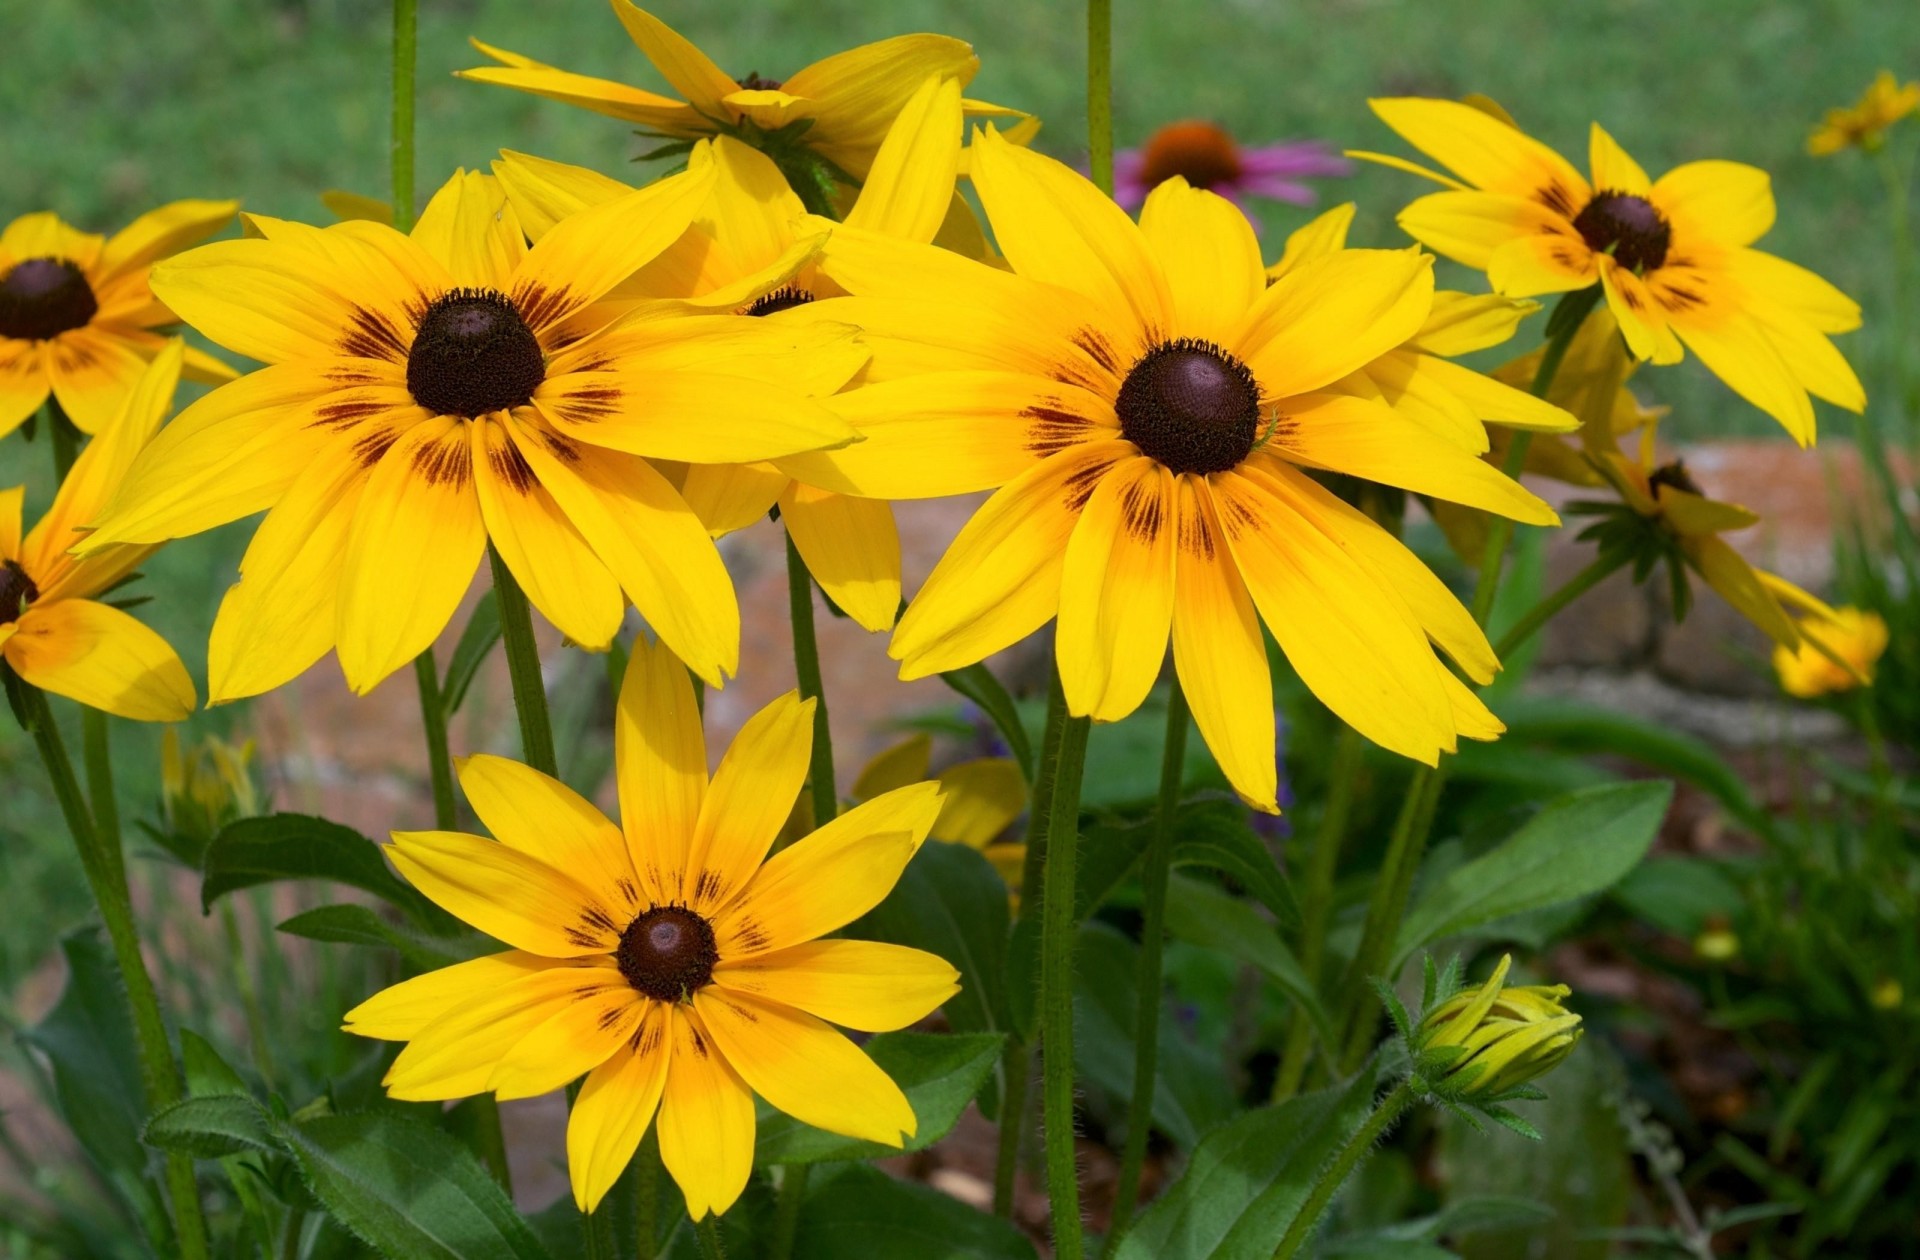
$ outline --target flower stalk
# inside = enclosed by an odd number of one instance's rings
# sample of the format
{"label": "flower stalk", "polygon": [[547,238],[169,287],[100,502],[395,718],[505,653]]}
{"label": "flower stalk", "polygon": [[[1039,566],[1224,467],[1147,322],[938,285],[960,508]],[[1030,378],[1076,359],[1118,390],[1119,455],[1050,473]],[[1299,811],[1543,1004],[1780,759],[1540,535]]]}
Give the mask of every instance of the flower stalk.
{"label": "flower stalk", "polygon": [[530,604],[520,585],[497,551],[490,546],[488,550],[524,756],[528,765],[550,776],[558,778],[557,760],[538,647],[532,624]]}
{"label": "flower stalk", "polygon": [[814,700],[812,757],[809,769],[810,794],[815,827],[831,821],[839,811],[831,735],[818,648],[813,599],[813,580],[790,534],[786,540],[790,616],[798,687],[802,698]]}
{"label": "flower stalk", "polygon": [[[1041,1030],[1046,1166],[1056,1256],[1063,1260],[1078,1260],[1083,1254],[1075,1143],[1072,1005],[1079,800],[1090,718],[1068,716],[1062,723],[1058,741],[1044,752],[1054,775],[1047,822],[1041,936]],[[1053,687],[1061,688],[1056,669]]]}
{"label": "flower stalk", "polygon": [[1368,1121],[1348,1139],[1332,1162],[1322,1169],[1307,1198],[1274,1252],[1274,1260],[1290,1260],[1299,1252],[1335,1195],[1363,1158],[1416,1099],[1411,1082],[1402,1082],[1379,1101]]}

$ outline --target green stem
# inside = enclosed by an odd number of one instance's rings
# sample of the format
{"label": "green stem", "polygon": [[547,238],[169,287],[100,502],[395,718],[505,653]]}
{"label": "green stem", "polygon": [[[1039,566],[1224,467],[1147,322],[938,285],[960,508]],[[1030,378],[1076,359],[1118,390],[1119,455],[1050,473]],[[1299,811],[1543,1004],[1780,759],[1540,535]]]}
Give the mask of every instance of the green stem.
{"label": "green stem", "polygon": [[[170,1044],[158,997],[140,949],[121,853],[93,823],[44,692],[21,681],[15,686],[99,910],[127,992],[143,1086],[149,1114],[177,1101],[183,1096],[182,1078]],[[176,1241],[181,1257],[202,1260],[208,1256],[208,1241],[191,1158],[181,1153],[166,1158],[166,1182],[174,1210]]]}
{"label": "green stem", "polygon": [[258,990],[246,952],[232,896],[219,901],[222,925],[228,948],[228,958],[236,990],[240,997],[255,1066],[269,1091],[275,1088],[276,1070],[267,1037],[265,1015],[259,1001]]}
{"label": "green stem", "polygon": [[1047,848],[1047,828],[1057,774],[1057,765],[1048,752],[1058,744],[1063,726],[1067,718],[1064,696],[1056,675],[1050,685],[1041,744],[1041,758],[1030,793],[1026,848],[1023,858],[1020,917],[1024,918],[1038,911],[1041,899]]}
{"label": "green stem", "polygon": [[1026,1130],[1026,1116],[1032,1064],[1032,1045],[1026,1041],[1010,1037],[1003,1052],[1001,1071],[1002,1101],[998,1123],[997,1146],[993,1196],[993,1213],[1002,1218],[1010,1218],[1014,1207],[1014,1192],[1020,1152]]}
{"label": "green stem", "polygon": [[538,649],[533,630],[530,605],[521,587],[496,550],[488,548],[511,684],[526,764],[557,779],[557,762]]}
{"label": "green stem", "polygon": [[1370,1118],[1346,1143],[1331,1163],[1321,1171],[1310,1193],[1274,1252],[1274,1260],[1289,1260],[1298,1253],[1335,1195],[1358,1164],[1415,1099],[1410,1084],[1403,1082],[1380,1101]]}
{"label": "green stem", "polygon": [[695,1224],[695,1228],[702,1255],[707,1260],[726,1260],[726,1254],[718,1227],[718,1217],[710,1212]]}
{"label": "green stem", "polygon": [[812,578],[790,534],[786,540],[790,614],[797,680],[801,697],[814,700],[813,743],[809,774],[814,826],[822,826],[837,816],[838,800],[827,703],[824,693],[815,624]]}
{"label": "green stem", "polygon": [[1611,575],[1625,563],[1625,557],[1603,553],[1562,586],[1540,600],[1506,632],[1495,647],[1495,656],[1504,658],[1522,646],[1556,614]]}
{"label": "green stem", "polygon": [[[1062,721],[1059,740],[1042,755],[1054,762],[1054,780],[1047,823],[1041,938],[1041,1026],[1046,1165],[1057,1260],[1080,1260],[1083,1250],[1075,1145],[1072,1011],[1079,798],[1090,719],[1068,716]],[[1056,669],[1053,686],[1060,687]]]}
{"label": "green stem", "polygon": [[1906,332],[1910,318],[1907,290],[1910,276],[1912,245],[1908,196],[1910,173],[1896,157],[1891,149],[1884,146],[1873,155],[1886,187],[1892,246],[1890,264],[1893,292],[1893,318],[1894,376],[1899,395],[1898,410],[1906,424],[1908,441],[1913,442],[1916,436],[1913,392],[1908,361]]}
{"label": "green stem", "polygon": [[1114,191],[1111,83],[1111,0],[1087,0],[1087,104],[1090,168],[1094,183],[1110,197]]}
{"label": "green stem", "polygon": [[780,1170],[773,1235],[769,1252],[770,1260],[789,1260],[792,1254],[811,1166],[803,1163],[782,1165]]}
{"label": "green stem", "polygon": [[430,774],[435,810],[436,828],[449,831],[456,825],[457,817],[446,718],[433,651],[430,647],[415,659],[414,666],[430,765]]}
{"label": "green stem", "polygon": [[[1298,953],[1303,972],[1310,983],[1318,986],[1325,950],[1325,937],[1331,914],[1339,852],[1348,825],[1364,754],[1364,740],[1352,727],[1343,725],[1338,737],[1330,773],[1329,795],[1309,859],[1302,908],[1302,924]],[[1313,1025],[1303,1012],[1293,1013],[1271,1097],[1276,1104],[1297,1094],[1314,1044]]]}
{"label": "green stem", "polygon": [[659,1252],[659,1216],[658,1207],[661,1164],[656,1127],[650,1126],[635,1154],[634,1165],[636,1255],[639,1260],[655,1260]]}
{"label": "green stem", "polygon": [[307,1216],[305,1209],[297,1206],[289,1206],[279,1250],[281,1260],[298,1260],[301,1255],[305,1221]]}
{"label": "green stem", "polygon": [[47,399],[45,412],[57,486],[64,482],[77,457],[81,436],[76,426],[74,426],[56,397],[50,394]]}
{"label": "green stem", "polygon": [[415,157],[415,78],[418,0],[392,0],[393,30],[392,55],[391,179],[394,225],[402,232],[411,231],[414,221]]}
{"label": "green stem", "polygon": [[1133,1086],[1117,1187],[1104,1253],[1110,1256],[1129,1225],[1137,1201],[1139,1181],[1152,1122],[1157,1069],[1166,904],[1176,814],[1180,803],[1190,714],[1184,691],[1176,678],[1170,689],[1156,817],[1142,871],[1143,904],[1142,937],[1136,985],[1136,1014]]}
{"label": "green stem", "polygon": [[81,710],[84,761],[88,793],[94,825],[102,852],[114,865],[120,878],[125,881],[124,854],[112,768],[109,717],[103,712],[84,705]]}

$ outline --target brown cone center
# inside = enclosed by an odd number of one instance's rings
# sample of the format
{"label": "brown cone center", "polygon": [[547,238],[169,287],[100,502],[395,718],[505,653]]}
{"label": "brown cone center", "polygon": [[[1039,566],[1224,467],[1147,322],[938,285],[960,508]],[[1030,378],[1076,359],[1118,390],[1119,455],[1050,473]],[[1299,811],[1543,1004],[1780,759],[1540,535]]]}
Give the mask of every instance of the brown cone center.
{"label": "brown cone center", "polygon": [[416,402],[437,414],[476,417],[526,404],[545,377],[545,360],[538,341],[511,301],[495,290],[457,289],[438,298],[422,317],[407,362],[407,385]]}
{"label": "brown cone center", "polygon": [[1230,470],[1246,458],[1259,436],[1259,388],[1247,366],[1211,342],[1182,338],[1156,346],[1135,363],[1121,386],[1115,405],[1124,438],[1174,473],[1210,473]]}
{"label": "brown cone center", "polygon": [[1576,217],[1573,225],[1591,249],[1601,252],[1611,252],[1616,261],[1638,275],[1658,268],[1665,263],[1670,244],[1670,225],[1655,207],[1644,198],[1630,194],[1608,191],[1597,194]]}
{"label": "brown cone center", "polygon": [[23,340],[48,340],[64,332],[86,326],[98,311],[96,296],[80,267],[67,259],[29,258],[14,265],[0,280],[0,337]]}
{"label": "brown cone center", "polygon": [[638,991],[660,1002],[680,1002],[711,982],[713,968],[718,960],[714,930],[706,918],[682,906],[656,906],[637,917],[624,931],[615,955],[617,964],[624,977]]}

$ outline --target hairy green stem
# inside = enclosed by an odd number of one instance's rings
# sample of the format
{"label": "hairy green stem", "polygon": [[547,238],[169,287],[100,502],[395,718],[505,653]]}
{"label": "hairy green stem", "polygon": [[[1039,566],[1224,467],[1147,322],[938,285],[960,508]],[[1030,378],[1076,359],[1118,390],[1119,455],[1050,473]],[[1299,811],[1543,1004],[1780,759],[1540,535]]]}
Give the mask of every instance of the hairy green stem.
{"label": "hairy green stem", "polygon": [[1068,716],[1062,723],[1059,741],[1043,754],[1054,762],[1055,777],[1048,815],[1041,932],[1041,1028],[1046,1166],[1055,1255],[1060,1260],[1079,1260],[1084,1251],[1078,1191],[1074,1115],[1074,1072],[1072,1019],[1079,800],[1090,718]]}
{"label": "hairy green stem", "polygon": [[1114,192],[1111,81],[1111,0],[1087,0],[1087,105],[1090,169],[1094,183],[1110,197]]}
{"label": "hairy green stem", "polygon": [[[1325,937],[1331,914],[1338,857],[1351,814],[1364,752],[1364,740],[1352,727],[1343,725],[1338,736],[1331,768],[1328,799],[1308,862],[1298,953],[1303,972],[1309,982],[1317,987],[1325,952]],[[1283,1102],[1298,1092],[1313,1048],[1314,1034],[1312,1022],[1300,1011],[1293,1012],[1271,1096],[1273,1103]]]}
{"label": "hairy green stem", "polygon": [[726,1254],[718,1227],[718,1217],[710,1212],[696,1223],[695,1228],[702,1255],[707,1260],[726,1260]]}
{"label": "hairy green stem", "polygon": [[1495,647],[1495,656],[1503,658],[1522,646],[1555,615],[1624,565],[1626,557],[1602,554],[1559,588],[1541,599],[1506,632]]}
{"label": "hairy green stem", "polygon": [[[105,927],[128,996],[143,1087],[150,1114],[183,1097],[182,1076],[172,1051],[156,991],[142,955],[121,853],[92,820],[44,692],[20,681],[16,689]],[[208,1240],[191,1157],[176,1152],[165,1159],[166,1183],[173,1209],[178,1253],[189,1260],[204,1260],[208,1255]]]}
{"label": "hairy green stem", "polygon": [[430,647],[414,659],[414,664],[423,724],[428,751],[431,784],[435,808],[435,824],[438,829],[449,830],[455,826],[457,818],[446,718],[433,651]]}
{"label": "hairy green stem", "polygon": [[125,879],[122,837],[112,768],[109,717],[107,713],[82,705],[82,746],[88,794],[94,826],[103,855],[111,861],[121,879]]}
{"label": "hairy green stem", "polygon": [[1133,1086],[1115,1200],[1103,1254],[1111,1255],[1131,1222],[1152,1119],[1158,1064],[1158,1039],[1167,892],[1176,815],[1181,799],[1190,710],[1177,677],[1170,688],[1156,815],[1142,870],[1142,938],[1136,984],[1136,1013]]}
{"label": "hairy green stem", "polygon": [[814,826],[821,826],[835,818],[838,807],[835,771],[827,703],[824,691],[817,641],[812,578],[790,534],[786,540],[790,614],[796,673],[801,696],[815,701],[812,752],[809,774]]}
{"label": "hairy green stem", "polygon": [[1032,1067],[1032,1046],[1028,1041],[1010,1036],[1003,1051],[1001,1067],[1001,1106],[998,1121],[997,1145],[993,1195],[993,1211],[999,1217],[1010,1218],[1014,1207],[1014,1191],[1020,1153],[1026,1130],[1026,1117]]}
{"label": "hairy green stem", "polygon": [[1274,1252],[1274,1260],[1289,1260],[1298,1253],[1340,1188],[1365,1156],[1415,1099],[1410,1085],[1403,1082],[1381,1100],[1366,1123],[1350,1137],[1331,1163],[1322,1169],[1311,1191]]}
{"label": "hairy green stem", "polygon": [[789,1260],[792,1254],[811,1166],[806,1164],[788,1164],[781,1166],[777,1192],[774,1230],[769,1251],[770,1260]]}
{"label": "hairy green stem", "polygon": [[489,555],[514,701],[523,747],[525,763],[552,777],[558,777],[557,761],[537,642],[534,635],[530,605],[521,587],[496,550],[489,546]]}
{"label": "hairy green stem", "polygon": [[402,232],[410,231],[414,223],[415,171],[415,78],[418,0],[393,0],[392,81],[392,103],[390,148],[392,205],[395,227]]}
{"label": "hairy green stem", "polygon": [[659,1253],[659,1179],[662,1168],[656,1126],[650,1126],[636,1152],[633,1163],[634,1175],[636,1254],[639,1260],[655,1260]]}

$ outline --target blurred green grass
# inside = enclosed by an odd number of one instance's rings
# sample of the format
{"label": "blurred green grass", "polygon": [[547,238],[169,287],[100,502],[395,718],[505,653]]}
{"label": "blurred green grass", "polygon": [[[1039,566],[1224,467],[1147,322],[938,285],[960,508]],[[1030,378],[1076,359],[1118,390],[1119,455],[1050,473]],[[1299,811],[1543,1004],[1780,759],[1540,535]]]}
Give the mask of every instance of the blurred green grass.
{"label": "blurred green grass", "polygon": [[[1489,93],[1532,131],[1583,163],[1588,121],[1598,119],[1653,172],[1709,155],[1756,163],[1773,172],[1781,222],[1763,244],[1832,278],[1875,312],[1887,310],[1890,281],[1877,175],[1853,154],[1820,162],[1803,155],[1805,132],[1825,107],[1852,99],[1879,67],[1920,71],[1920,27],[1911,4],[1869,0],[1782,0],[1746,3],[1622,0],[1580,6],[1506,0],[1204,0],[1181,5],[1117,0],[1115,112],[1119,143],[1134,145],[1165,120],[1212,117],[1249,141],[1318,136],[1338,146],[1397,147],[1364,106],[1368,95]],[[386,6],[375,0],[142,0],[116,5],[60,1],[9,6],[0,102],[1,215],[52,207],[76,222],[105,231],[167,198],[237,196],[262,213],[323,221],[322,188],[386,194],[388,57]],[[641,145],[620,122],[513,92],[454,80],[451,71],[481,62],[465,43],[468,35],[574,70],[659,87],[658,79],[599,0],[426,0],[420,28],[420,192],[423,198],[456,165],[483,166],[504,146],[626,174]],[[780,76],[829,51],[908,30],[936,30],[971,40],[984,62],[972,94],[1037,112],[1047,122],[1039,145],[1070,161],[1085,153],[1080,6],[980,0],[772,0],[726,5],[657,0],[658,11],[732,72]],[[34,912],[0,917],[0,990],[85,910],[84,895],[28,743],[0,721],[0,851],[8,855],[10,903]],[[207,627],[248,532],[243,525],[166,549],[149,564],[145,616],[170,637],[202,680]],[[1778,433],[1773,424],[1691,365],[1658,377],[1675,436]],[[1401,244],[1392,213],[1426,186],[1401,173],[1369,169],[1326,185],[1327,201],[1358,200],[1355,244]],[[133,817],[151,809],[158,734],[121,725],[123,808]],[[0,485],[31,482],[30,517],[48,498],[45,443],[0,443]],[[1889,398],[1891,339],[1870,326],[1841,342],[1874,393]],[[1270,253],[1308,211],[1263,206]],[[1844,434],[1846,418],[1826,409],[1826,428]],[[217,729],[232,718],[212,713],[194,722]]]}

